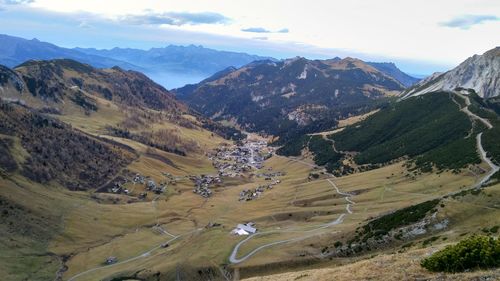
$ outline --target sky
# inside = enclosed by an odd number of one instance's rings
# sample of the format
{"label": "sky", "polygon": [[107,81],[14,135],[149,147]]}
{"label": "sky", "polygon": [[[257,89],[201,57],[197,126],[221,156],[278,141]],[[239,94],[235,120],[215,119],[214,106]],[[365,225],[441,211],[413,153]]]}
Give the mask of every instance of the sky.
{"label": "sky", "polygon": [[479,54],[500,45],[500,0],[343,0],[311,0],[307,1],[289,0],[176,0],[144,0],[138,1],[116,0],[0,0],[0,33],[31,39],[35,38],[65,47],[87,47],[102,48],[125,47],[146,49],[165,46],[170,44],[181,45],[195,44],[216,49],[247,52],[253,54],[283,58],[298,56],[317,59],[349,56],[372,61],[393,61],[404,71],[413,74],[427,74],[452,68],[473,54]]}

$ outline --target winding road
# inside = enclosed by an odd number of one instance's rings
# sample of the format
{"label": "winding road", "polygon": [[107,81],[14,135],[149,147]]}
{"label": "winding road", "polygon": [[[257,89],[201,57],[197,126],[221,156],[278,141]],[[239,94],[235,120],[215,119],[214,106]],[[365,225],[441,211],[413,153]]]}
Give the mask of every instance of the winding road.
{"label": "winding road", "polygon": [[[345,215],[353,213],[351,206],[356,203],[349,198],[353,195],[341,191],[331,179],[326,179],[332,186],[335,190],[337,194],[342,195],[347,202],[346,207],[346,213],[342,213],[336,220],[327,223],[314,226],[312,229],[306,230],[299,230],[289,229],[268,231],[262,232],[258,232],[249,236],[243,240],[236,244],[236,245],[233,249],[229,258],[229,262],[233,264],[241,263],[251,257],[258,252],[264,249],[275,245],[288,243],[292,242],[296,242],[302,240],[318,235],[316,231],[333,226],[340,224],[344,221]],[[259,236],[269,234],[288,233],[292,232],[305,233],[313,233],[300,237],[276,241],[262,245],[254,249],[244,256],[238,259],[238,252],[241,246],[253,238]],[[303,161],[293,158],[289,158],[281,156],[276,155],[276,156],[284,158],[313,167],[318,167],[320,166]],[[334,175],[329,174],[333,179]]]}
{"label": "winding road", "polygon": [[[327,223],[314,226],[308,230],[285,229],[260,232],[253,234],[236,244],[231,253],[229,259],[230,263],[235,264],[240,263],[245,261],[263,249],[277,245],[304,240],[317,235],[316,231],[343,223],[345,216],[349,214],[353,214],[351,207],[356,203],[351,200],[351,194],[343,192],[339,189],[331,178],[336,178],[330,174],[330,179],[326,179],[334,189],[336,193],[344,197],[346,204],[345,213],[343,213],[335,220]],[[240,258],[238,258],[238,252],[241,246],[253,238],[259,236],[268,234],[291,233],[304,233],[305,235],[300,237],[276,241],[259,246]],[[74,281],[78,278],[89,273],[127,263],[150,256],[154,251],[160,249],[162,244],[170,243],[182,237],[201,230],[203,230],[199,228],[186,233],[175,236],[169,233],[158,225],[162,233],[173,237],[171,239],[141,254],[123,261],[110,265],[97,267],[80,273],[68,279],[68,281]],[[488,156],[482,145],[482,132],[476,135],[477,148],[482,160],[490,166],[490,171],[480,180],[475,184],[473,188],[479,188],[490,179],[492,175],[499,171],[500,167],[494,164]],[[469,98],[457,92],[454,93],[465,100],[466,104],[461,110],[471,118],[482,122],[489,130],[494,126],[487,120],[471,112],[467,107],[471,104]],[[295,158],[276,155],[275,156],[283,158],[315,168],[322,168],[318,166]],[[152,202],[155,207],[156,202]]]}
{"label": "winding road", "polygon": [[[275,245],[302,240],[315,235],[307,235],[302,237],[277,241],[262,245],[256,248],[241,258],[237,258],[239,248],[244,244],[254,237],[261,235],[275,233],[282,233],[289,232],[286,230],[279,231],[270,231],[253,234],[241,241],[234,247],[229,259],[230,262],[234,264],[243,262],[261,250]],[[475,184],[472,188],[480,188],[484,183],[488,182],[492,175],[499,171],[500,167],[494,164],[488,156],[482,145],[482,132],[476,135],[477,148],[482,160],[490,166],[490,171]],[[356,203],[350,199],[351,195],[340,191],[336,185],[330,178],[326,180],[334,187],[336,192],[344,197],[347,202],[346,207],[346,213],[341,214],[339,218],[333,222],[317,226],[316,228],[301,232],[313,232],[320,229],[342,223],[344,218],[348,214],[352,214],[351,206]],[[466,106],[460,109],[463,112],[468,115],[471,120],[474,119],[483,123],[488,129],[492,129],[493,125],[488,120],[477,115],[472,112],[468,108],[471,104],[469,97],[457,92],[454,93],[465,100]],[[320,166],[290,157],[286,159],[289,159],[315,168]],[[335,176],[330,174],[331,178]]]}
{"label": "winding road", "polygon": [[[482,145],[482,136],[483,132],[476,134],[476,142],[478,151],[480,156],[482,160],[490,166],[490,171],[479,181],[476,184],[473,188],[478,188],[488,181],[494,174],[500,170],[500,167],[493,163],[491,159],[487,157],[487,154]],[[456,95],[465,100],[466,107],[461,108],[461,111],[468,115],[471,120],[475,119],[483,123],[488,129],[494,128],[490,121],[477,115],[469,110],[468,108],[471,104],[469,97],[458,92],[454,92]]]}
{"label": "winding road", "polygon": [[488,120],[477,115],[471,112],[468,107],[472,104],[471,103],[469,97],[458,92],[454,92],[455,94],[465,100],[466,106],[460,109],[462,111],[467,114],[470,118],[478,120],[484,124],[488,129],[492,129],[493,127],[493,125]]}
{"label": "winding road", "polygon": [[484,133],[480,132],[476,137],[477,145],[478,150],[483,161],[487,163],[490,167],[491,168],[489,172],[477,183],[475,187],[478,188],[480,187],[490,179],[494,174],[500,170],[500,167],[496,165],[492,162],[490,158],[487,157],[487,154],[482,145],[481,138],[482,140],[482,134]]}

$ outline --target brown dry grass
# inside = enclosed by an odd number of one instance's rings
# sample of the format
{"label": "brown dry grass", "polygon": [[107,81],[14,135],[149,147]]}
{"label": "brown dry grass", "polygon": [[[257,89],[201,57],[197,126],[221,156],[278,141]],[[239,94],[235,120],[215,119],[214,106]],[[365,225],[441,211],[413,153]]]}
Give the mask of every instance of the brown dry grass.
{"label": "brown dry grass", "polygon": [[[421,259],[427,256],[439,248],[434,247],[426,249],[413,250],[405,253],[383,254],[375,257],[345,265],[329,268],[316,269],[285,273],[259,277],[255,277],[242,280],[253,281],[275,281],[306,280],[325,281],[330,280],[341,281],[364,280],[380,280],[389,281],[412,280],[453,280],[457,281],[476,280],[499,280],[500,276],[500,269],[488,271],[479,271],[467,273],[449,274],[432,273],[422,268],[419,263]],[[478,279],[482,277],[486,279]]]}

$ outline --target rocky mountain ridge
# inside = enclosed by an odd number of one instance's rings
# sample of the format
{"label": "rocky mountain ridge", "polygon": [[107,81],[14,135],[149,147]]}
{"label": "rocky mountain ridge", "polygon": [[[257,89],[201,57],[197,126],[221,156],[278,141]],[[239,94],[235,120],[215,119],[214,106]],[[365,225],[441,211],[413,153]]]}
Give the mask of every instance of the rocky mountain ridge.
{"label": "rocky mountain ridge", "polygon": [[164,110],[169,112],[186,110],[186,106],[177,101],[173,95],[161,86],[155,83],[143,74],[138,72],[115,67],[108,69],[98,69],[86,64],[67,59],[59,59],[46,61],[27,61],[12,70],[6,67],[0,67],[0,96],[5,99],[18,100],[22,102],[37,101],[30,106],[63,107],[66,101],[71,101],[87,110],[97,110],[95,103],[95,98],[118,102],[127,106],[147,108],[157,110]]}
{"label": "rocky mountain ridge", "polygon": [[238,69],[227,69],[195,85],[190,85],[174,90],[177,96],[205,116],[218,120],[235,120],[239,125],[248,130],[274,134],[315,123],[325,128],[335,126],[335,120],[356,114],[391,96],[396,96],[405,86],[395,79],[363,61],[353,58],[321,60],[310,60],[300,57],[277,62],[268,60],[253,62]]}
{"label": "rocky mountain ridge", "polygon": [[438,90],[454,90],[457,88],[473,89],[479,96],[485,99],[500,96],[500,46],[488,51],[481,55],[475,55],[467,59],[455,68],[444,73],[436,73],[414,85],[403,92],[401,96],[405,98],[412,96],[416,96]]}

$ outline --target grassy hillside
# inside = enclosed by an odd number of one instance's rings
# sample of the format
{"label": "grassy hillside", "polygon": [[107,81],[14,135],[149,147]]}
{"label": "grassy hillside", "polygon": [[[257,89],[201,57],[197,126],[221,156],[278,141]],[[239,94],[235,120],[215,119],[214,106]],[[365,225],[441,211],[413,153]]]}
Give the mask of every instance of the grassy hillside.
{"label": "grassy hillside", "polygon": [[[70,92],[63,93],[64,109],[60,112],[28,108],[32,98],[41,101],[38,96],[23,93],[28,105],[4,104],[0,107],[0,219],[6,223],[0,224],[0,276],[5,280],[66,280],[77,275],[76,281],[91,280],[190,280],[222,279],[223,274],[240,272],[242,278],[310,267],[332,267],[344,263],[355,264],[359,267],[349,269],[351,279],[375,279],[382,272],[387,276],[391,273],[397,281],[406,278],[394,264],[409,268],[411,277],[437,277],[420,268],[418,260],[436,247],[460,240],[463,236],[484,232],[492,233],[498,231],[499,184],[490,185],[482,191],[464,191],[454,196],[445,196],[471,187],[479,176],[463,171],[445,171],[461,161],[474,150],[472,137],[466,138],[472,128],[468,119],[464,123],[458,108],[445,94],[413,99],[390,106],[345,129],[367,143],[370,138],[383,148],[393,139],[401,140],[394,144],[416,151],[429,142],[436,144],[412,158],[424,164],[430,162],[446,170],[439,173],[418,173],[410,177],[406,166],[399,162],[368,171],[332,179],[306,161],[274,156],[266,160],[262,169],[245,172],[238,177],[222,177],[223,182],[213,186],[213,196],[204,198],[193,192],[192,176],[217,174],[208,152],[226,141],[215,133],[203,128],[209,127],[229,138],[240,138],[238,131],[219,127],[207,120],[180,110],[166,111],[144,106],[134,107],[113,94],[112,100],[98,93],[85,92],[82,98],[91,97],[98,110],[80,110],[87,100],[70,101],[66,94],[77,97]],[[312,154],[315,162],[330,169],[348,162],[353,154],[338,152],[337,140],[319,135],[305,135],[280,149],[281,154],[299,156],[304,150]],[[261,233],[244,243],[238,253],[239,258],[268,243],[275,243],[238,264],[227,264],[233,247],[245,238],[229,234],[236,225],[247,221],[255,222]],[[264,191],[251,201],[239,200],[241,193],[263,187]],[[146,189],[149,180],[167,186],[163,193],[157,194]],[[63,76],[88,71],[70,64],[64,67]],[[353,245],[366,237],[367,241],[377,240],[359,251]],[[416,223],[426,231],[404,237],[399,231],[409,234]],[[392,263],[382,256],[396,252],[409,253],[410,258],[402,260],[401,255],[391,255]],[[110,256],[116,257],[120,263],[105,267],[104,262]],[[109,187],[121,184],[128,192],[111,192]],[[436,132],[429,132],[421,121],[412,115],[425,119]],[[372,267],[371,276],[362,270],[364,265]],[[393,125],[397,130],[386,136],[384,130],[391,131]],[[345,135],[345,142],[358,140]],[[458,125],[458,132],[446,127]],[[432,114],[430,107],[444,115]],[[360,156],[371,144],[357,152]],[[138,175],[144,182],[132,180]],[[48,104],[63,106],[61,101]],[[443,134],[452,139],[445,143]],[[291,280],[309,277],[292,276]],[[386,115],[398,119],[393,123]]]}
{"label": "grassy hillside", "polygon": [[[475,141],[472,133],[485,128],[473,128],[470,120],[464,113],[460,112],[458,106],[451,99],[448,93],[440,92],[417,97],[390,104],[362,121],[346,127],[342,130],[328,136],[332,142],[329,146],[321,145],[311,149],[310,140],[325,143],[316,136],[312,137],[305,135],[293,138],[278,150],[278,154],[288,156],[298,156],[304,148],[309,147],[315,156],[315,164],[322,165],[328,164],[328,170],[335,170],[344,165],[340,160],[346,158],[341,155],[353,154],[355,164],[372,166],[383,164],[402,157],[409,157],[418,169],[425,171],[430,171],[435,167],[440,170],[448,169],[457,170],[465,167],[469,164],[480,164],[480,159],[476,152]],[[493,139],[490,135],[496,131],[487,132],[486,139]],[[333,151],[332,144],[339,152]],[[327,158],[331,160],[325,162]]]}
{"label": "grassy hillside", "polygon": [[[71,189],[86,189],[97,186],[112,178],[121,169],[133,160],[132,154],[112,145],[105,143],[73,129],[69,126],[55,119],[31,112],[27,109],[17,105],[0,103],[0,134],[19,140],[24,150],[29,155],[22,164],[21,173],[31,180],[42,183],[47,183],[54,180]],[[13,157],[3,156],[3,162],[12,162]],[[11,172],[15,171],[14,164],[4,166]],[[11,154],[10,149],[6,154]]]}
{"label": "grassy hillside", "polygon": [[[199,116],[192,115],[182,103],[175,101],[169,93],[140,74],[117,69],[99,70],[66,59],[47,62],[29,62],[14,71],[0,67],[1,82],[0,100],[0,221],[0,274],[3,280],[60,280],[66,269],[65,263],[76,255],[84,255],[96,247],[113,245],[117,239],[123,244],[124,256],[160,243],[164,238],[150,229],[158,220],[159,214],[154,210],[152,193],[143,200],[138,199],[139,194],[146,191],[144,186],[130,183],[131,178],[138,173],[158,183],[169,179],[164,176],[168,173],[183,178],[189,174],[214,174],[215,170],[204,156],[207,151],[225,141],[218,132],[229,138],[239,137],[240,131],[227,128]],[[187,179],[161,196],[162,200],[184,192],[192,195],[192,182]],[[118,184],[128,184],[129,194],[102,193],[100,188]],[[110,128],[118,128],[139,139],[114,136]],[[171,213],[172,209],[167,205],[164,223],[178,220],[179,216]],[[182,220],[179,233],[192,226],[188,219]],[[98,266],[109,253],[104,253],[95,260]],[[193,195],[191,208],[201,203]],[[72,266],[72,270],[79,271],[79,266]],[[94,265],[85,260],[86,265]]]}
{"label": "grassy hillside", "polygon": [[[48,250],[49,243],[61,230],[61,216],[66,202],[59,202],[53,197],[40,196],[40,194],[32,191],[31,187],[18,179],[12,181],[0,178],[0,219],[2,223],[0,223],[0,272],[3,280],[53,280],[60,265],[59,257]],[[43,190],[43,186],[35,185],[39,190]]]}
{"label": "grassy hillside", "polygon": [[[440,92],[425,95],[409,99],[393,104],[359,123],[328,137],[334,140],[338,151],[354,151],[359,152],[354,158],[357,164],[382,163],[405,156],[414,157],[421,156],[417,162],[418,166],[428,163],[436,164],[440,168],[460,168],[470,163],[480,162],[475,152],[475,144],[473,138],[466,139],[473,126],[467,116],[458,110],[457,105],[452,102],[447,93]],[[458,161],[450,161],[450,158]]]}

